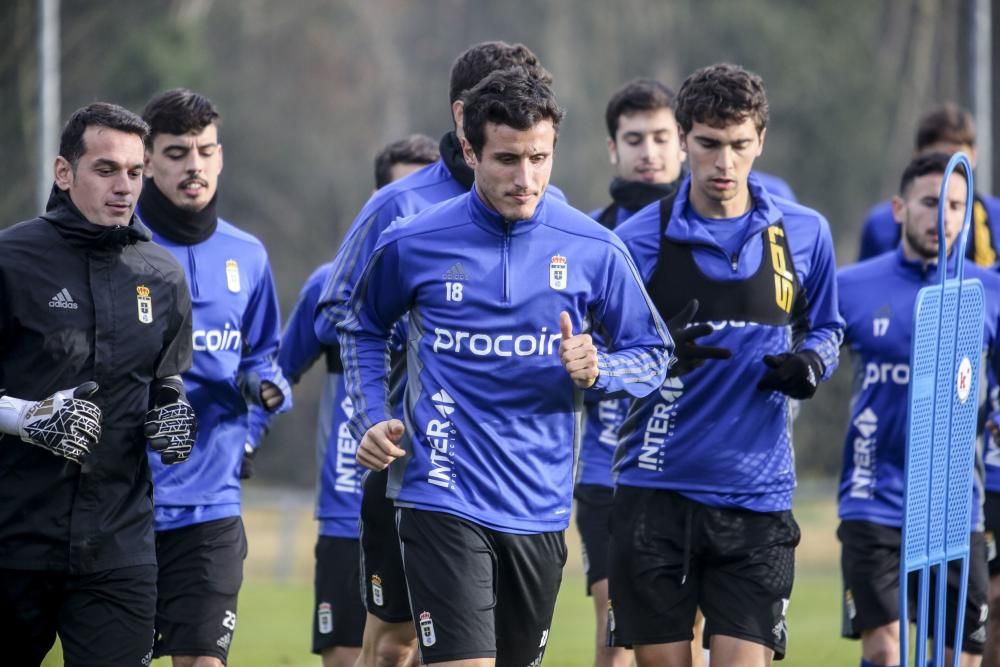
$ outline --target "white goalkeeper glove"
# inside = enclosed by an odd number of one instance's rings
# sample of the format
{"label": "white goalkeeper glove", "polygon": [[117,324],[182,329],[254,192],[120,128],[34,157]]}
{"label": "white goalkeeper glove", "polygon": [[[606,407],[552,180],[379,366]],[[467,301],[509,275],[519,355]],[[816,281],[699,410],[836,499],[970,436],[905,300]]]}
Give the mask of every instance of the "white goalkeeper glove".
{"label": "white goalkeeper glove", "polygon": [[80,465],[100,438],[102,413],[99,407],[89,400],[99,389],[97,383],[89,381],[74,388],[58,391],[42,401],[27,401],[7,396],[0,396],[0,432],[16,435],[26,442],[36,445]]}

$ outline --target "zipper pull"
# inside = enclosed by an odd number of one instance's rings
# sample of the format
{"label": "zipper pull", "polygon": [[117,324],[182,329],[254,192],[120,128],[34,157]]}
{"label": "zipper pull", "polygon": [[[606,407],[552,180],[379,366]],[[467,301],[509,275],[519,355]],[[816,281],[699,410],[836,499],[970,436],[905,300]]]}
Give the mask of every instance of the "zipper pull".
{"label": "zipper pull", "polygon": [[738,253],[734,253],[731,258],[731,267],[733,272],[736,272],[738,268]]}

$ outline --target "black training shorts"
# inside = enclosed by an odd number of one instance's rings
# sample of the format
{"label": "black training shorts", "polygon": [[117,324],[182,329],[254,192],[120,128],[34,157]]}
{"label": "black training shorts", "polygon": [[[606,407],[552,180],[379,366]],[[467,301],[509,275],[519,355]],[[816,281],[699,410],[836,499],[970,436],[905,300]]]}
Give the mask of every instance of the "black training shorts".
{"label": "black training shorts", "polygon": [[60,638],[65,666],[117,665],[140,667],[151,663],[156,592],[156,565],[145,565],[113,569],[85,575],[71,575],[61,572],[0,569],[0,643],[4,665],[38,666],[53,646],[57,632]]}
{"label": "black training shorts", "polygon": [[[842,636],[858,640],[861,633],[899,620],[899,585],[901,529],[863,521],[842,521],[836,533],[842,544],[841,564],[844,587],[842,606]],[[979,656],[983,652],[986,630],[988,575],[986,561],[986,541],[982,532],[970,534],[970,561],[962,651]],[[945,645],[952,646],[954,642],[960,564],[956,561],[950,565],[947,580],[946,626]],[[909,615],[915,617],[918,578],[914,573],[908,581]],[[930,615],[933,614],[936,585],[931,575]],[[933,635],[933,619],[928,632]]]}
{"label": "black training shorts", "polygon": [[594,584],[608,578],[608,558],[611,536],[611,516],[613,500],[613,488],[592,484],[578,484],[573,491],[576,502],[576,525],[581,538],[583,553],[583,565],[586,576],[586,594],[591,596],[591,589]]}
{"label": "black training shorts", "polygon": [[316,560],[314,590],[316,606],[313,621],[312,653],[320,654],[326,649],[336,647],[361,647],[366,614],[360,587],[360,551],[359,540],[355,539],[320,536],[315,549]]}
{"label": "black training shorts", "polygon": [[423,664],[475,658],[495,658],[498,665],[538,666],[544,653],[566,557],[566,547],[562,531],[524,535],[499,532],[449,514],[401,508],[398,512],[403,559]]}
{"label": "black training shorts", "polygon": [[242,519],[238,516],[216,520],[156,533],[156,544],[159,566],[155,656],[215,656],[225,664],[236,626],[237,599],[243,576],[243,564],[248,550]]}
{"label": "black training shorts", "polygon": [[794,576],[794,550],[800,539],[800,531],[790,511],[764,513],[738,509],[710,507],[668,490],[618,486],[614,499],[609,585],[611,603],[609,626],[612,645],[625,646],[691,641],[696,611],[699,607],[705,617],[704,646],[708,648],[711,637],[717,634],[761,644],[775,651],[775,660],[784,656],[787,639],[786,613]]}
{"label": "black training shorts", "polygon": [[987,552],[988,556],[988,569],[990,578],[1000,574],[1000,560],[997,556],[997,539],[1000,535],[1000,492],[985,492],[984,508]]}
{"label": "black training shorts", "polygon": [[365,606],[368,612],[387,623],[407,622],[412,620],[399,544],[393,501],[385,496],[388,479],[388,469],[378,472],[368,472],[364,480],[360,518],[361,572]]}

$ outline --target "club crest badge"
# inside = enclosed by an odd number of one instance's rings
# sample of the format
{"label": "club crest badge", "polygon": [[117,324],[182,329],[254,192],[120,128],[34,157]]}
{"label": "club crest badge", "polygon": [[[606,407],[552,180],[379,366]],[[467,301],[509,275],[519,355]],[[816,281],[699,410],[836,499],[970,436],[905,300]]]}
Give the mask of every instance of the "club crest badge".
{"label": "club crest badge", "polygon": [[140,323],[149,324],[153,323],[153,316],[151,296],[151,292],[149,288],[143,285],[136,286],[137,298],[138,319]]}
{"label": "club crest badge", "polygon": [[241,288],[239,268],[235,259],[229,259],[226,263],[226,274],[227,286],[230,292],[235,293],[239,293]]}
{"label": "club crest badge", "polygon": [[324,634],[329,634],[333,631],[332,608],[331,604],[327,602],[321,602],[317,608],[317,628],[319,633]]}
{"label": "club crest badge", "polygon": [[384,605],[384,598],[381,578],[377,575],[373,575],[371,578],[372,596],[374,604],[380,607]]}
{"label": "club crest badge", "polygon": [[427,647],[433,646],[436,642],[436,636],[430,612],[424,611],[419,615],[419,625],[421,640],[422,644]]}
{"label": "club crest badge", "polygon": [[550,288],[557,290],[561,290],[566,288],[568,271],[567,264],[567,258],[560,255],[551,256],[549,271],[549,282]]}

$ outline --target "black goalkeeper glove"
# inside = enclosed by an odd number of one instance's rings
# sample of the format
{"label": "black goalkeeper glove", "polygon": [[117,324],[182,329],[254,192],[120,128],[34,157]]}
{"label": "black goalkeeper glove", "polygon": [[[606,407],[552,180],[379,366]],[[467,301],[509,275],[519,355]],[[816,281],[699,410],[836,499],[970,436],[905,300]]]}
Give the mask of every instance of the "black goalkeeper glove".
{"label": "black goalkeeper glove", "polygon": [[240,480],[250,479],[255,474],[255,466],[254,459],[256,451],[251,444],[248,442],[244,444],[244,449],[239,476]]}
{"label": "black goalkeeper glove", "polygon": [[810,398],[814,395],[824,370],[824,366],[818,355],[813,350],[804,350],[797,352],[787,352],[776,355],[767,355],[763,356],[763,362],[769,369],[759,383],[757,389],[779,391],[792,398],[801,400]]}
{"label": "black goalkeeper glove", "polygon": [[153,450],[159,452],[163,464],[170,465],[183,462],[189,457],[195,441],[197,432],[197,420],[194,410],[176,387],[166,385],[159,389],[152,407],[146,414],[144,429],[144,434]]}
{"label": "black goalkeeper glove", "polygon": [[58,391],[44,400],[35,402],[3,397],[4,408],[17,411],[16,424],[18,434],[24,441],[40,447],[80,465],[100,438],[102,413],[99,407],[88,399],[98,391],[98,384],[89,380],[75,388]]}
{"label": "black goalkeeper glove", "polygon": [[688,326],[699,308],[699,302],[693,298],[682,310],[667,323],[668,330],[675,344],[674,355],[677,359],[668,372],[668,377],[676,377],[687,373],[701,366],[706,360],[713,359],[723,360],[731,358],[731,352],[728,348],[698,345],[696,340],[715,331],[711,325],[706,323]]}

